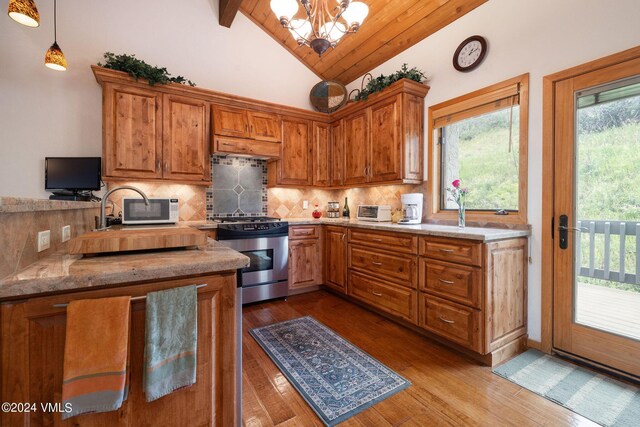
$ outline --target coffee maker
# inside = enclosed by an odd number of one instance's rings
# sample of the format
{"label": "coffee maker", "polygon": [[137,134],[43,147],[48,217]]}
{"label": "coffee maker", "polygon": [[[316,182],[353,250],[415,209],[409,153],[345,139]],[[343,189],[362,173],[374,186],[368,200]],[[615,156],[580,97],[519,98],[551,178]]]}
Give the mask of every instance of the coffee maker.
{"label": "coffee maker", "polygon": [[398,222],[401,224],[420,224],[422,220],[423,201],[424,197],[422,193],[409,193],[401,195],[402,210],[403,214],[403,218]]}

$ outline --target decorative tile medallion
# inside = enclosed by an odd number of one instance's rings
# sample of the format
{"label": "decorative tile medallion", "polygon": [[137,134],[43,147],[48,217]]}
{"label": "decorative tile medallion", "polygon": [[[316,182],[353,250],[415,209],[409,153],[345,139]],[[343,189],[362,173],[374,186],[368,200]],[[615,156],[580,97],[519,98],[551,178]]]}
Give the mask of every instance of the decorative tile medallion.
{"label": "decorative tile medallion", "polygon": [[206,190],[206,199],[207,219],[211,220],[215,218],[225,217],[262,216],[267,215],[267,160],[230,156],[211,156],[212,186]]}

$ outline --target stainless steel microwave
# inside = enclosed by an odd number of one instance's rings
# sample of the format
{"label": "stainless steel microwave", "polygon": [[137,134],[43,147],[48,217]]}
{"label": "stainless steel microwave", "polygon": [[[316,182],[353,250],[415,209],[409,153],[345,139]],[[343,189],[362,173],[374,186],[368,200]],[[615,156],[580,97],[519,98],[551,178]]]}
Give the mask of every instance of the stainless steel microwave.
{"label": "stainless steel microwave", "polygon": [[391,222],[391,205],[358,205],[357,218],[360,221],[385,222]]}
{"label": "stainless steel microwave", "polygon": [[179,219],[179,206],[177,198],[149,198],[149,205],[146,205],[144,199],[140,198],[128,198],[126,197],[122,199],[122,224],[128,225],[143,224],[168,224],[177,223]]}

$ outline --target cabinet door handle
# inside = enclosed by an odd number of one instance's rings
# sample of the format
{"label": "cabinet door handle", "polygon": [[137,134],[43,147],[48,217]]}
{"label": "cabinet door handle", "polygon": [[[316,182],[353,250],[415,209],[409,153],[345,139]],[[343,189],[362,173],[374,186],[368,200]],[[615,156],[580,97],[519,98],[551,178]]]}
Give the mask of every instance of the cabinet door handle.
{"label": "cabinet door handle", "polygon": [[161,163],[160,159],[157,159],[156,164],[156,170],[159,171],[161,170]]}
{"label": "cabinet door handle", "polygon": [[347,235],[343,233],[342,236],[342,241],[344,241],[346,236]]}
{"label": "cabinet door handle", "polygon": [[442,252],[447,253],[451,253],[455,251],[452,249],[438,249]]}
{"label": "cabinet door handle", "polygon": [[382,239],[376,238],[370,240],[373,240],[371,241],[378,242],[382,242]]}
{"label": "cabinet door handle", "polygon": [[168,172],[169,167],[168,162],[165,162],[164,165],[164,171],[167,172]]}
{"label": "cabinet door handle", "polygon": [[441,321],[449,324],[453,324],[456,322],[451,320],[450,320],[443,318],[445,317],[439,316],[439,320],[441,320]]}
{"label": "cabinet door handle", "polygon": [[380,262],[372,261],[372,265],[373,264],[377,266],[381,266],[384,265]]}
{"label": "cabinet door handle", "polygon": [[249,132],[249,125],[247,124],[245,124],[245,132],[249,133],[247,132]]}
{"label": "cabinet door handle", "polygon": [[383,296],[383,294],[381,293],[375,292],[377,291],[372,291],[372,294],[376,296]]}
{"label": "cabinet door handle", "polygon": [[454,281],[450,281],[442,279],[439,279],[440,282],[446,284],[451,285],[455,283]]}

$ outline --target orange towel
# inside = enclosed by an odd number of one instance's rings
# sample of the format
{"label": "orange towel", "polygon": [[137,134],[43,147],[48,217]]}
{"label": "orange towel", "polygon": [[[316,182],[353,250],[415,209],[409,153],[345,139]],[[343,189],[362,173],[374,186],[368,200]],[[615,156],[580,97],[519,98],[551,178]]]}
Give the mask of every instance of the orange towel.
{"label": "orange towel", "polygon": [[70,404],[71,410],[62,415],[63,419],[86,413],[111,411],[119,409],[126,397],[128,381],[127,368],[128,368],[130,317],[130,297],[120,297],[72,301],[67,308],[67,317],[62,398],[64,407]]}

